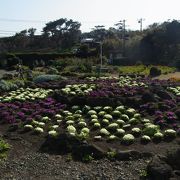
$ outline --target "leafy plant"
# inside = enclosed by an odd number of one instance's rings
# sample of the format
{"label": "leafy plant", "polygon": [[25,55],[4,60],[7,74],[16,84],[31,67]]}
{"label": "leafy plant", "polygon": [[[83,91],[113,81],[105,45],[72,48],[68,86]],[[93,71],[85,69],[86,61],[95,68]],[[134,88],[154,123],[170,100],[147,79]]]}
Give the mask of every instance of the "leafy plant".
{"label": "leafy plant", "polygon": [[10,145],[7,143],[2,139],[0,139],[0,159],[6,158],[7,154],[7,152],[10,148]]}
{"label": "leafy plant", "polygon": [[93,160],[95,159],[91,156],[93,155],[87,154],[86,154],[82,157],[82,161],[88,163],[92,161]]}
{"label": "leafy plant", "polygon": [[148,176],[147,171],[148,170],[143,169],[142,171],[141,169],[139,173],[141,178],[146,178]]}
{"label": "leafy plant", "polygon": [[116,157],[117,153],[115,150],[110,150],[112,151],[108,151],[107,154],[107,158],[110,159],[114,159]]}
{"label": "leafy plant", "polygon": [[35,77],[33,81],[36,83],[41,83],[45,82],[58,80],[63,79],[65,79],[61,76],[59,75],[55,75],[47,74],[45,75],[40,75]]}

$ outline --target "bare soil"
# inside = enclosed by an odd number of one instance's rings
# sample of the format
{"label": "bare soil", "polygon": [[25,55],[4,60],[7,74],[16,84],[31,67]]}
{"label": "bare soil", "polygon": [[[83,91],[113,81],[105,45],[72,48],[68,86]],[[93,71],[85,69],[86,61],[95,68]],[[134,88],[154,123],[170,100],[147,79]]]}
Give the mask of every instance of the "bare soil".
{"label": "bare soil", "polygon": [[155,78],[156,79],[163,80],[167,80],[172,78],[176,78],[180,79],[180,72],[177,72],[173,73],[163,74]]}
{"label": "bare soil", "polygon": [[[17,131],[12,132],[8,132],[9,125],[0,125],[0,134],[11,146],[7,159],[1,162],[0,169],[0,179],[24,179],[22,180],[31,179],[37,179],[41,180],[48,179],[52,180],[57,179],[68,179],[66,180],[77,179],[87,180],[94,179],[105,179],[112,180],[116,179],[129,180],[134,180],[139,179],[142,173],[151,159],[151,157],[132,160],[125,161],[111,160],[105,158],[97,160],[93,160],[88,163],[72,160],[71,154],[63,154],[65,155],[57,154],[44,153],[40,150],[47,137],[41,135],[37,136],[30,133],[24,133],[22,134]],[[103,149],[108,151],[110,149],[124,150],[133,149],[142,152],[150,152],[154,154],[165,154],[167,150],[170,150],[171,148],[178,147],[180,139],[178,138],[170,142],[164,142],[157,144],[151,143],[147,145],[141,145],[137,142],[132,145],[128,146],[121,145],[120,143],[115,143],[97,142],[96,145]]]}

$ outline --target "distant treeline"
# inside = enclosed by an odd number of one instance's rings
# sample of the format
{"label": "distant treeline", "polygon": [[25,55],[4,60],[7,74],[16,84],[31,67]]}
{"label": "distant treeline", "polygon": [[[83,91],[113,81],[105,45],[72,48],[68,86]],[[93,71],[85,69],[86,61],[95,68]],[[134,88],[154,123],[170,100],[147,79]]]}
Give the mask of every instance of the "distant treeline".
{"label": "distant treeline", "polygon": [[[98,43],[94,46],[89,43],[81,43],[81,40],[87,38],[93,38],[95,42],[102,42],[103,56],[109,59],[113,57],[114,63],[121,65],[125,61],[129,64],[141,63],[146,64],[157,64],[177,66],[180,67],[180,22],[176,20],[164,22],[160,24],[156,23],[150,25],[146,30],[140,31],[125,30],[125,35],[120,25],[106,29],[102,25],[97,26],[91,31],[83,34],[80,30],[81,23],[74,21],[61,18],[61,19],[47,23],[43,29],[42,34],[37,36],[35,33],[36,29],[32,28],[22,31],[11,37],[0,38],[0,53],[13,53],[15,57],[1,55],[1,64],[3,64],[2,59],[6,59],[9,62],[17,58],[22,59],[23,62],[30,64],[34,61],[47,61],[55,59],[62,56],[76,56],[86,58],[90,56],[94,56],[98,57],[100,54],[100,46]],[[121,54],[125,57],[122,58],[117,54]],[[39,53],[30,53],[32,52],[41,52]],[[24,53],[17,53],[22,52]],[[52,52],[54,53],[47,53]]]}

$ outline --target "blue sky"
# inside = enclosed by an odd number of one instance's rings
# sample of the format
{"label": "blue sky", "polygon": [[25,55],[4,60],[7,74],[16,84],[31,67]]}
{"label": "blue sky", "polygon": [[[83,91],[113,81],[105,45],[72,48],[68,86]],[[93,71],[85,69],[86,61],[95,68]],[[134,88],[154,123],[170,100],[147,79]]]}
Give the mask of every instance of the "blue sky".
{"label": "blue sky", "polygon": [[[81,30],[84,32],[89,31],[96,25],[105,25],[107,28],[111,26],[111,27],[120,20],[125,19],[127,20],[127,28],[132,29],[139,29],[139,25],[136,21],[140,18],[144,18],[143,27],[146,27],[154,22],[161,22],[165,21],[169,19],[175,19],[180,20],[180,16],[179,9],[180,1],[178,0],[115,0],[28,0],[0,0],[0,36],[10,35],[16,32],[33,27],[40,33],[46,22],[52,21],[61,18],[73,19],[82,23]],[[25,21],[18,21],[23,20]]]}

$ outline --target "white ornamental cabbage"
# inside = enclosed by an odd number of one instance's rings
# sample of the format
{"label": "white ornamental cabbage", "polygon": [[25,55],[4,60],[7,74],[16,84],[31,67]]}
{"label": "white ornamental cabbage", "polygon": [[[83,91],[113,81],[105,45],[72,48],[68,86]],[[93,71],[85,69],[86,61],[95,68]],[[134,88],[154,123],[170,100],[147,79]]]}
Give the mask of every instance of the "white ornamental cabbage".
{"label": "white ornamental cabbage", "polygon": [[48,132],[48,135],[51,137],[57,137],[58,133],[56,132],[58,131],[52,130]]}
{"label": "white ornamental cabbage", "polygon": [[121,112],[117,110],[115,110],[110,114],[114,117],[119,118],[121,116]]}
{"label": "white ornamental cabbage", "polygon": [[78,125],[78,127],[83,128],[81,127],[86,127],[87,126],[86,122],[79,122]]}
{"label": "white ornamental cabbage", "polygon": [[101,127],[100,123],[95,123],[94,122],[93,127],[97,129]]}
{"label": "white ornamental cabbage", "polygon": [[92,119],[90,122],[91,124],[98,123],[99,123],[98,119]]}
{"label": "white ornamental cabbage", "polygon": [[112,115],[108,114],[105,114],[104,117],[105,119],[112,120],[113,119]]}
{"label": "white ornamental cabbage", "polygon": [[75,135],[76,131],[76,128],[74,126],[70,125],[68,126],[67,127],[67,131],[70,133],[74,133]]}
{"label": "white ornamental cabbage", "polygon": [[120,129],[120,128],[116,130],[116,134],[119,138],[120,137],[124,136],[125,132],[125,130],[124,129]]}
{"label": "white ornamental cabbage", "polygon": [[133,117],[136,112],[135,109],[131,108],[130,108],[128,109],[127,109],[126,113],[130,116],[132,117],[132,115]]}
{"label": "white ornamental cabbage", "polygon": [[139,123],[139,120],[135,118],[131,118],[129,121],[130,124],[135,125]]}
{"label": "white ornamental cabbage", "polygon": [[46,116],[44,117],[42,117],[42,121],[45,122],[51,121],[50,120],[50,118]]}
{"label": "white ornamental cabbage", "polygon": [[66,120],[66,125],[73,125],[75,122],[72,120],[68,120],[67,122]]}
{"label": "white ornamental cabbage", "polygon": [[121,117],[121,119],[127,122],[128,120],[129,122],[129,116],[125,114],[122,114]]}
{"label": "white ornamental cabbage", "polygon": [[94,136],[94,140],[99,141],[103,140],[102,139],[102,136]]}
{"label": "white ornamental cabbage", "polygon": [[57,119],[62,119],[62,115],[58,114],[56,114],[55,117]]}
{"label": "white ornamental cabbage", "polygon": [[107,128],[109,129],[107,130],[113,130],[113,131],[117,129],[119,126],[117,123],[113,123],[109,124]]}
{"label": "white ornamental cabbage", "polygon": [[108,141],[113,141],[118,139],[118,137],[114,135],[110,135],[108,138]]}
{"label": "white ornamental cabbage", "polygon": [[137,136],[141,134],[141,129],[139,128],[134,128],[131,130],[133,135]]}
{"label": "white ornamental cabbage", "polygon": [[58,125],[54,125],[50,127],[52,128],[51,129],[55,130],[56,129],[60,126]]}
{"label": "white ornamental cabbage", "polygon": [[158,126],[153,124],[150,124],[146,126],[143,131],[144,135],[150,136],[151,137],[152,136],[159,131],[159,127]]}
{"label": "white ornamental cabbage", "polygon": [[100,130],[100,134],[103,136],[109,136],[110,134],[110,133],[107,129],[103,128]]}
{"label": "white ornamental cabbage", "polygon": [[37,127],[33,130],[37,133],[40,134],[44,132],[44,131],[41,127]]}
{"label": "white ornamental cabbage", "polygon": [[147,143],[151,141],[151,138],[149,136],[145,135],[144,134],[141,138],[141,141],[145,143]]}
{"label": "white ornamental cabbage", "polygon": [[90,112],[89,110],[87,114],[91,116],[92,115],[96,115],[98,113],[94,110],[90,110]]}
{"label": "white ornamental cabbage", "polygon": [[158,140],[162,140],[164,136],[161,132],[158,132],[154,134],[153,139]]}
{"label": "white ornamental cabbage", "polygon": [[40,122],[39,121],[38,126],[42,128],[45,127],[45,123],[44,122]]}
{"label": "white ornamental cabbage", "polygon": [[127,134],[125,135],[124,135],[122,139],[125,144],[130,144],[134,142],[135,140],[134,136],[131,134]]}
{"label": "white ornamental cabbage", "polygon": [[100,111],[98,114],[99,117],[103,117],[106,113],[105,111]]}
{"label": "white ornamental cabbage", "polygon": [[81,128],[81,132],[89,134],[90,131],[88,127],[87,129],[86,127],[82,129]]}
{"label": "white ornamental cabbage", "polygon": [[109,120],[107,119],[103,119],[102,122],[102,124],[106,126],[107,125],[109,125]]}
{"label": "white ornamental cabbage", "polygon": [[126,122],[120,119],[117,119],[116,122],[121,128],[125,123]]}
{"label": "white ornamental cabbage", "polygon": [[33,128],[33,126],[29,124],[26,124],[24,127],[24,129],[28,130],[32,130]]}
{"label": "white ornamental cabbage", "polygon": [[94,114],[92,116],[91,114],[91,119],[98,119],[98,116]]}
{"label": "white ornamental cabbage", "polygon": [[176,131],[172,129],[168,129],[164,131],[164,135],[167,137],[173,138],[176,137]]}

